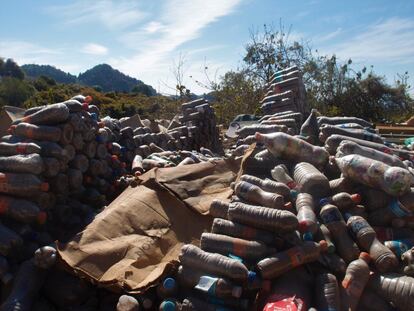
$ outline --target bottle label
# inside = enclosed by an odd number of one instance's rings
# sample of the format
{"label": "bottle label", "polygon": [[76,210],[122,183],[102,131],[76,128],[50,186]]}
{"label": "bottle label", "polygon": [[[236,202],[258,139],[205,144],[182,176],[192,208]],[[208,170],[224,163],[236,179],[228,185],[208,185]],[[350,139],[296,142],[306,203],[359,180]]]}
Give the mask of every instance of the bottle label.
{"label": "bottle label", "polygon": [[409,213],[403,209],[402,208],[398,200],[394,199],[396,200],[392,200],[388,207],[389,209],[395,216],[400,217],[404,217],[409,215]]}
{"label": "bottle label", "polygon": [[307,310],[305,303],[301,298],[295,297],[286,297],[286,295],[281,294],[277,294],[271,296],[268,303],[264,306],[263,311],[288,311],[286,310],[293,311],[303,311]]}
{"label": "bottle label", "polygon": [[212,296],[215,296],[217,280],[219,280],[217,278],[206,276],[201,276],[198,283],[195,287],[195,288],[199,290],[207,293]]}
{"label": "bottle label", "polygon": [[324,223],[327,224],[334,222],[341,221],[343,220],[341,215],[340,214],[339,210],[335,209],[332,209],[325,211],[320,215]]}
{"label": "bottle label", "polygon": [[287,251],[287,255],[289,256],[291,264],[294,267],[301,265],[304,263],[304,255],[300,249],[296,248],[292,248]]}
{"label": "bottle label", "polygon": [[365,220],[361,219],[356,219],[358,220],[353,220],[350,225],[353,233],[356,234],[361,230],[370,227],[368,223]]}

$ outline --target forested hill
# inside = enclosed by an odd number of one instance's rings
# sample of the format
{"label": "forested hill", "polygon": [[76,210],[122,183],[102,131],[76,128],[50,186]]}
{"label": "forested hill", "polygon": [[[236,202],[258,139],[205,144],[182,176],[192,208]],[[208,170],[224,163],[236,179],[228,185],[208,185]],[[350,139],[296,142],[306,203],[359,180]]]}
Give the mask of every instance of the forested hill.
{"label": "forested hill", "polygon": [[32,78],[37,78],[41,76],[49,77],[60,83],[76,83],[97,88],[105,92],[115,91],[124,92],[128,92],[135,91],[149,96],[157,94],[155,90],[152,86],[146,84],[139,80],[132,77],[128,76],[106,64],[97,65],[81,74],[77,77],[69,73],[66,73],[59,69],[49,65],[43,65],[29,64],[21,66],[27,77]]}

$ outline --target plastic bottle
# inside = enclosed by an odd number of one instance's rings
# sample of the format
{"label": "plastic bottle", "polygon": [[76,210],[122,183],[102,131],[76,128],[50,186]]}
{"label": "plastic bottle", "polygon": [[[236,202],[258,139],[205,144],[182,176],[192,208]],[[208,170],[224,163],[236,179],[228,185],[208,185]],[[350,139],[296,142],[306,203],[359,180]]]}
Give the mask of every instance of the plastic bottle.
{"label": "plastic bottle", "polygon": [[177,283],[175,279],[170,277],[167,277],[158,285],[156,290],[159,298],[162,299],[168,298],[175,297],[178,291],[178,287]]}
{"label": "plastic bottle", "polygon": [[296,183],[298,188],[302,192],[310,193],[313,197],[318,198],[328,195],[330,191],[329,181],[326,176],[321,173],[318,169],[311,164],[306,162],[302,162],[295,165],[293,171],[293,177]]}
{"label": "plastic bottle", "polygon": [[307,193],[299,193],[297,196],[295,204],[296,204],[297,217],[299,224],[299,231],[303,234],[309,234],[309,232],[312,236],[318,231],[318,226],[316,216],[314,211],[313,196]]}
{"label": "plastic bottle", "polygon": [[27,260],[21,264],[17,273],[14,279],[13,284],[12,290],[7,298],[0,307],[0,311],[28,311],[32,310],[32,305],[40,290],[44,282],[46,274],[46,270],[36,267],[33,260]]}
{"label": "plastic bottle", "polygon": [[381,190],[364,187],[361,192],[362,202],[367,208],[370,212],[380,209],[386,208],[391,202],[393,198],[389,195]]}
{"label": "plastic bottle", "polygon": [[14,143],[0,142],[0,155],[5,156],[12,156],[18,154],[40,154],[41,150],[40,146],[39,146],[34,143]]}
{"label": "plastic bottle", "polygon": [[38,154],[30,154],[24,155],[16,155],[4,157],[0,157],[0,171],[14,173],[30,173],[38,175],[44,170],[44,165],[41,156]]}
{"label": "plastic bottle", "polygon": [[341,307],[340,294],[337,279],[333,274],[329,273],[320,273],[316,278],[315,282],[315,286],[316,306],[318,310],[323,310],[340,311]]}
{"label": "plastic bottle", "polygon": [[310,114],[306,120],[304,122],[301,127],[300,131],[300,135],[307,137],[310,137],[317,138],[319,133],[319,128],[317,120],[317,111],[316,109],[312,109]]}
{"label": "plastic bottle", "polygon": [[336,250],[339,255],[348,263],[358,258],[360,252],[358,247],[349,235],[346,224],[339,210],[336,206],[329,204],[325,204],[322,208],[320,212],[320,217],[330,232],[335,243]]}
{"label": "plastic bottle", "polygon": [[346,155],[355,154],[376,160],[384,163],[391,166],[396,166],[406,168],[404,164],[397,156],[388,154],[371,148],[362,146],[352,141],[348,141],[344,140],[346,141],[342,141],[337,149],[336,157],[342,157]]}
{"label": "plastic bottle", "polygon": [[17,125],[12,125],[10,128],[11,133],[18,136],[25,137],[29,139],[40,140],[55,142],[59,142],[61,138],[62,134],[61,129],[57,127],[47,126],[39,126],[31,124],[25,123],[20,123]]}
{"label": "plastic bottle", "polygon": [[403,253],[409,250],[413,245],[412,243],[405,243],[405,241],[385,241],[384,244],[387,248],[391,251],[399,258],[403,255]]}
{"label": "plastic bottle", "polygon": [[68,119],[69,115],[69,109],[65,104],[61,103],[53,104],[46,106],[42,109],[24,117],[18,120],[18,123],[22,122],[39,125],[51,125],[64,122]]}
{"label": "plastic bottle", "polygon": [[121,297],[120,295],[118,302],[116,306],[116,311],[138,311],[140,310],[140,306],[138,301],[133,297],[128,295],[122,295]]}
{"label": "plastic bottle", "polygon": [[239,137],[239,138],[243,138],[249,136],[249,135],[253,135],[257,132],[264,134],[277,132],[286,131],[287,127],[283,125],[263,125],[253,124],[255,125],[250,125],[242,127],[242,128],[237,130],[236,133]]}
{"label": "plastic bottle", "polygon": [[135,175],[141,175],[144,171],[142,163],[143,160],[141,156],[136,154],[132,162],[132,173]]}
{"label": "plastic bottle", "polygon": [[358,259],[354,260],[348,265],[345,276],[342,282],[342,309],[351,311],[356,310],[361,296],[363,291],[367,284],[370,276],[370,272],[369,265],[370,258],[369,253],[361,252]]}
{"label": "plastic bottle", "polygon": [[271,245],[275,240],[274,234],[268,231],[263,230],[244,225],[239,224],[231,221],[219,218],[215,218],[212,225],[211,232],[213,233],[220,234],[243,239],[250,240],[261,241],[267,244]]}
{"label": "plastic bottle", "polygon": [[384,298],[392,303],[399,310],[414,310],[414,278],[397,274],[375,274],[371,278],[369,283],[369,287],[374,289],[378,295]]}
{"label": "plastic bottle", "polygon": [[324,148],[314,146],[302,140],[284,133],[280,133],[264,134],[256,133],[256,139],[257,141],[265,144],[268,149],[276,156],[282,158],[290,159],[294,159],[298,162],[305,161],[303,162],[308,162],[318,167],[323,167],[328,160],[329,155]]}
{"label": "plastic bottle", "polygon": [[359,216],[353,216],[348,219],[347,224],[348,229],[353,233],[356,239],[358,244],[361,249],[368,252],[374,263],[377,269],[381,272],[388,272],[394,270],[398,267],[398,260],[394,254],[385,246],[377,240],[376,234],[374,230],[365,219]]}
{"label": "plastic bottle", "polygon": [[77,154],[74,158],[69,164],[71,168],[77,169],[84,173],[88,170],[89,166],[89,161],[87,157],[85,155],[81,154]]}
{"label": "plastic bottle", "polygon": [[297,229],[298,225],[298,221],[295,215],[290,211],[274,209],[258,206],[249,205],[241,203],[231,203],[228,212],[228,219],[239,223],[266,230],[274,232],[291,232]]}
{"label": "plastic bottle", "polygon": [[244,181],[241,181],[236,184],[235,189],[236,195],[245,200],[252,203],[271,208],[282,209],[284,206],[284,201],[283,196],[277,194],[264,191],[257,186]]}
{"label": "plastic bottle", "polygon": [[414,238],[414,231],[410,229],[406,228],[401,228],[381,227],[373,227],[373,228],[377,235],[378,240],[381,242],[393,240],[411,239]]}
{"label": "plastic bottle", "polygon": [[325,251],[327,247],[327,243],[323,240],[318,243],[311,241],[306,241],[300,246],[294,247],[282,252],[279,252],[270,257],[263,259],[257,263],[257,268],[260,274],[263,279],[272,279],[277,277],[298,266],[311,262],[318,260],[320,256],[320,253]]}
{"label": "plastic bottle", "polygon": [[322,116],[324,117],[318,117],[318,123],[319,125],[324,124],[332,124],[330,125],[349,123],[355,123],[360,125],[364,127],[373,127],[373,125],[367,121],[363,119],[354,117],[328,117]]}
{"label": "plastic bottle", "polygon": [[343,277],[344,276],[346,271],[347,265],[344,260],[335,253],[322,253],[318,263],[320,263],[327,269],[339,277]]}
{"label": "plastic bottle", "polygon": [[341,178],[334,179],[329,181],[330,189],[331,189],[331,193],[334,194],[342,192],[352,193],[354,189],[355,185],[349,178],[345,178],[341,177]]}
{"label": "plastic bottle", "polygon": [[231,297],[240,298],[242,293],[242,287],[233,285],[229,283],[225,280],[221,278],[215,277],[205,276],[201,276],[198,282],[194,288],[211,296],[219,298],[224,298]]}
{"label": "plastic bottle", "polygon": [[229,203],[224,202],[220,200],[214,199],[211,203],[210,205],[209,214],[212,216],[217,218],[228,219],[228,210],[230,207]]}
{"label": "plastic bottle", "polygon": [[215,274],[227,277],[234,280],[245,281],[249,278],[254,278],[255,274],[248,271],[245,265],[239,261],[235,260],[219,254],[215,254],[204,251],[194,245],[186,244],[181,248],[181,252],[179,256],[179,260],[183,265],[187,265],[195,269],[199,268],[209,273]]}
{"label": "plastic bottle", "polygon": [[47,192],[49,189],[49,184],[41,181],[39,178],[32,174],[3,173],[0,173],[0,193],[4,193],[19,196],[30,196],[38,193],[39,192]]}
{"label": "plastic bottle", "polygon": [[38,267],[44,269],[48,269],[52,267],[55,263],[57,259],[57,252],[55,248],[51,246],[43,246],[36,250],[34,254],[34,264]]}
{"label": "plastic bottle", "polygon": [[264,243],[256,241],[251,241],[219,234],[205,232],[201,234],[200,245],[201,249],[208,252],[222,254],[227,256],[231,254],[248,260],[257,260],[271,253],[276,251],[276,249],[269,247],[267,247]]}
{"label": "plastic bottle", "polygon": [[382,144],[368,141],[347,136],[340,135],[334,134],[329,137],[325,142],[325,147],[329,154],[335,155],[337,151],[337,149],[342,141],[352,141],[362,146],[368,147],[385,153],[392,154],[394,153],[392,149]]}
{"label": "plastic bottle", "polygon": [[196,163],[194,159],[190,157],[187,157],[183,159],[177,166],[180,166],[192,164]]}
{"label": "plastic bottle", "polygon": [[67,158],[66,151],[60,146],[56,143],[52,142],[43,141],[41,142],[36,142],[41,148],[41,155],[45,157],[55,157],[58,159],[63,160],[67,160]]}
{"label": "plastic bottle", "polygon": [[323,224],[318,223],[317,226],[317,230],[314,235],[314,240],[317,242],[323,240],[325,240],[327,243],[327,252],[330,253],[334,253],[336,249],[335,245],[332,240],[331,234],[327,227]]}
{"label": "plastic bottle", "polygon": [[400,196],[410,191],[410,186],[413,182],[414,178],[408,170],[398,167],[391,167],[381,162],[357,155],[348,155],[341,158],[336,159],[338,165],[343,175],[352,179],[353,180],[371,187],[380,189],[393,196]]}
{"label": "plastic bottle", "polygon": [[68,181],[69,187],[70,189],[75,190],[79,188],[83,183],[83,175],[81,171],[76,169],[68,169],[67,172]]}
{"label": "plastic bottle", "polygon": [[40,211],[39,207],[34,203],[30,201],[16,198],[9,196],[4,195],[0,195],[0,215],[5,215],[13,219],[23,223],[37,223],[41,224],[45,223],[46,219],[46,213]]}
{"label": "plastic bottle", "polygon": [[271,171],[272,178],[279,182],[284,184],[288,186],[290,189],[294,189],[296,188],[296,184],[293,180],[288,174],[286,166],[282,165],[276,165]]}
{"label": "plastic bottle", "polygon": [[325,125],[320,128],[320,130],[319,139],[323,142],[325,142],[327,138],[334,134],[346,136],[377,143],[384,143],[383,139],[378,135],[369,132],[365,130],[356,129],[352,130],[338,127],[330,125]]}
{"label": "plastic bottle", "polygon": [[263,180],[255,176],[245,174],[240,177],[240,180],[245,181],[251,184],[255,185],[268,192],[280,194],[281,195],[285,198],[290,198],[290,189],[284,183],[272,181],[273,180],[267,179]]}
{"label": "plastic bottle", "polygon": [[339,210],[344,211],[354,207],[361,202],[361,196],[358,194],[351,194],[344,192],[340,192],[330,197],[324,198],[322,199],[320,204],[323,205],[326,203],[332,204],[338,207]]}

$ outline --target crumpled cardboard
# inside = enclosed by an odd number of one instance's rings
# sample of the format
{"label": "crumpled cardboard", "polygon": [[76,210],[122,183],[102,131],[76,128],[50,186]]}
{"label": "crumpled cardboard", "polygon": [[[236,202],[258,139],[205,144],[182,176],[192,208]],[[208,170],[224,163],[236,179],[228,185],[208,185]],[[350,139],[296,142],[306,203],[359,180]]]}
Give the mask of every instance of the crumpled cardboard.
{"label": "crumpled cardboard", "polygon": [[176,268],[178,256],[182,245],[188,243],[198,244],[201,233],[210,229],[212,220],[208,213],[210,204],[213,199],[227,199],[232,192],[228,185],[235,179],[238,168],[237,163],[222,160],[215,162],[208,162],[172,168],[155,168],[140,177],[140,185],[134,188],[129,187],[102,212],[82,231],[65,244],[58,244],[58,251],[63,262],[69,269],[93,282],[116,291],[123,290],[133,293],[141,292],[152,286],[156,285],[160,278],[170,273]]}

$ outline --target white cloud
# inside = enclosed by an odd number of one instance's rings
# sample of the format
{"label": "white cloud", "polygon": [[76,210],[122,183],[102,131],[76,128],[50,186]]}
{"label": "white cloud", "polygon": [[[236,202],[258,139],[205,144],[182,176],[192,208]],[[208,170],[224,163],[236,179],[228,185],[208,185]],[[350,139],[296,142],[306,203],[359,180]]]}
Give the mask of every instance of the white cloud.
{"label": "white cloud", "polygon": [[358,62],[364,62],[368,61],[372,63],[378,62],[397,63],[411,63],[414,61],[413,57],[414,53],[414,20],[399,18],[391,18],[384,21],[376,23],[368,27],[367,31],[362,31],[349,39],[345,40],[341,43],[323,48],[331,53],[336,53],[339,57],[351,58]]}
{"label": "white cloud", "polygon": [[104,46],[94,43],[89,43],[82,48],[82,52],[87,54],[98,55],[106,55],[108,51],[108,49]]}
{"label": "white cloud", "polygon": [[[112,59],[112,64],[121,70],[131,75],[140,77],[147,72],[153,73],[162,68],[163,73],[162,78],[168,73],[168,67],[172,63],[165,60],[173,58],[172,54],[179,47],[185,43],[195,39],[200,36],[203,29],[220,18],[231,13],[242,0],[168,0],[162,8],[158,19],[134,31],[124,34],[121,38],[121,42],[136,52],[130,58],[120,58]],[[158,32],[153,36],[152,32]]]}
{"label": "white cloud", "polygon": [[341,34],[343,33],[343,32],[342,28],[337,28],[335,31],[331,32],[316,38],[315,41],[318,43],[329,41],[337,37]]}
{"label": "white cloud", "polygon": [[68,24],[75,24],[88,23],[95,24],[98,22],[110,29],[120,29],[128,27],[142,21],[142,19],[146,17],[146,13],[139,7],[139,2],[132,0],[102,0],[98,1],[88,0],[78,0],[68,5],[57,5],[47,8],[48,12],[63,18],[64,22]]}

